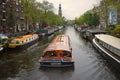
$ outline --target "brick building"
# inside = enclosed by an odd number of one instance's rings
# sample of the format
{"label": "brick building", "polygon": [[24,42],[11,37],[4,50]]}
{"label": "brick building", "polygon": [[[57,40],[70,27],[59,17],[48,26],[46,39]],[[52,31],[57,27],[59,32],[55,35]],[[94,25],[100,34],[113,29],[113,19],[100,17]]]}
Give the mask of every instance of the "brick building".
{"label": "brick building", "polygon": [[[7,30],[10,31],[12,30],[16,32],[17,31],[22,28],[20,27],[23,26],[24,23],[23,22],[24,18],[22,16],[23,11],[23,7],[20,3],[22,2],[19,0],[0,0],[0,14],[1,12],[0,17],[0,31],[6,32]],[[9,14],[11,9],[12,9],[13,13],[12,11],[15,21],[15,26],[13,27],[8,26],[7,23],[7,18]]]}

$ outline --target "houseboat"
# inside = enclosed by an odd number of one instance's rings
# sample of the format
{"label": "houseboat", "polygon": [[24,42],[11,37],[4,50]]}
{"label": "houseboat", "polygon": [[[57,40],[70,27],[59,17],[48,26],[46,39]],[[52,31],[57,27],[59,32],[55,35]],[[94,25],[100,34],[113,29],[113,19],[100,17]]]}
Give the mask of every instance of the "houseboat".
{"label": "houseboat", "polygon": [[81,26],[80,32],[80,36],[84,39],[86,39],[86,31],[88,30],[88,26]]}
{"label": "houseboat", "polygon": [[74,62],[72,56],[72,48],[70,44],[70,39],[68,35],[58,35],[53,41],[43,52],[41,57],[39,61],[40,62],[40,66],[43,67],[65,67],[72,66],[73,67],[74,66]]}
{"label": "houseboat", "polygon": [[120,71],[120,39],[106,34],[99,34],[95,35],[95,38],[93,40],[93,44],[96,49],[100,52],[105,59],[107,59],[107,61],[111,63],[114,67]]}
{"label": "houseboat", "polygon": [[93,38],[94,38],[96,34],[106,34],[107,32],[103,30],[97,29],[89,29],[87,30],[86,30],[85,34],[87,41],[88,39],[91,43]]}
{"label": "houseboat", "polygon": [[46,29],[41,29],[36,32],[40,37],[43,36],[48,36],[54,33],[54,28],[44,28]]}
{"label": "houseboat", "polygon": [[22,47],[30,45],[36,42],[38,39],[39,38],[37,34],[27,34],[27,35],[16,37],[9,39],[8,39],[6,44],[4,44],[4,47],[7,48],[22,48]]}

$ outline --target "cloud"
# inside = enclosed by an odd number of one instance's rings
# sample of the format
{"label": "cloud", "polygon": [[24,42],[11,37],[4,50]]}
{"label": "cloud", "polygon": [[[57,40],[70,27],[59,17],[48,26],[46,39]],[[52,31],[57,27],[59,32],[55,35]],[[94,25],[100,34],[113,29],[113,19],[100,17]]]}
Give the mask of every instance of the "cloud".
{"label": "cloud", "polygon": [[[98,3],[100,1],[98,0],[48,0],[51,4],[52,2],[55,8],[55,10],[54,10],[56,14],[58,13],[58,9],[60,2],[62,6],[62,12],[63,16],[64,16],[68,19],[75,19],[73,18],[78,17],[88,10],[92,9],[94,5]],[[41,2],[44,0],[36,0]]]}

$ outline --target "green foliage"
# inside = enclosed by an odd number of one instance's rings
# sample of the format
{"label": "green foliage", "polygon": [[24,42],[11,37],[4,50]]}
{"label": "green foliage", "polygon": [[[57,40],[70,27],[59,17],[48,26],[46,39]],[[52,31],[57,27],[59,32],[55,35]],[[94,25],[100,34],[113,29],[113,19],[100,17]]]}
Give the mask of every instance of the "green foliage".
{"label": "green foliage", "polygon": [[99,17],[100,16],[96,14],[98,13],[93,13],[93,14],[91,22],[92,20],[91,24],[92,22],[92,26],[96,26],[100,24]]}
{"label": "green foliage", "polygon": [[15,18],[12,7],[11,6],[10,11],[7,17],[7,26],[12,27],[16,26],[15,25]]}
{"label": "green foliage", "polygon": [[112,30],[112,35],[113,35],[120,38],[120,25],[117,25],[113,31]]}
{"label": "green foliage", "polygon": [[88,12],[87,11],[84,15],[84,23],[90,26],[92,26],[92,13]]}
{"label": "green foliage", "polygon": [[46,12],[53,11],[53,7],[54,8],[52,3],[47,2],[49,1],[43,0],[43,2],[42,3],[38,3],[38,6],[40,10],[41,10],[46,14],[48,13]]}
{"label": "green foliage", "polygon": [[57,15],[53,12],[54,7],[52,3],[49,3],[49,2],[45,0],[41,3],[39,2],[35,2],[35,0],[22,0],[22,2],[21,2],[23,6],[24,11],[23,15],[25,19],[26,26],[32,23],[36,24],[37,23],[43,24],[42,27],[46,26],[47,25],[51,25],[49,26],[62,24],[66,21],[65,20]]}
{"label": "green foliage", "polygon": [[99,15],[95,14],[97,13],[93,13],[89,11],[85,13],[83,14],[85,15],[80,16],[78,20],[76,17],[75,22],[77,24],[84,25],[85,24],[91,26],[95,26],[99,25],[100,21],[99,20]]}

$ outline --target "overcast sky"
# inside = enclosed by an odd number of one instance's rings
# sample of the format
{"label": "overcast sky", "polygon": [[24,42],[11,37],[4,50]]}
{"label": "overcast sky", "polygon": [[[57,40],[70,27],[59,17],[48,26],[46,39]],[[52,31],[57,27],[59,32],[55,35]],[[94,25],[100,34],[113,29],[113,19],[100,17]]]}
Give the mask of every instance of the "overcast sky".
{"label": "overcast sky", "polygon": [[[99,3],[99,0],[47,0],[48,2],[53,3],[53,4],[55,8],[54,10],[57,15],[58,13],[58,9],[60,2],[62,6],[62,12],[63,16],[64,16],[68,19],[75,19],[73,18],[78,17],[88,10],[92,8],[93,8],[93,6]],[[42,2],[44,0],[35,0],[38,1]]]}

